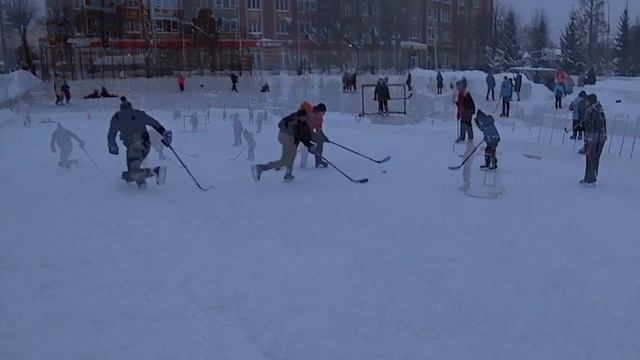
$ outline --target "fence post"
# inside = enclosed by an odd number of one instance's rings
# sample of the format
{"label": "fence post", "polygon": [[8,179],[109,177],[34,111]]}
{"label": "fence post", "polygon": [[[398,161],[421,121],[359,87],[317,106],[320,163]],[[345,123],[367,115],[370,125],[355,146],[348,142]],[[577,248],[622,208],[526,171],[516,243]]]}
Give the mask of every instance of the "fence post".
{"label": "fence post", "polygon": [[554,133],[556,120],[557,120],[557,109],[553,116],[552,121],[551,127],[551,131],[549,145],[552,145],[552,141]]}
{"label": "fence post", "polygon": [[623,137],[621,143],[619,151],[619,158],[621,158],[622,157],[622,153],[624,146],[626,135],[627,130],[628,126],[629,115],[627,114],[626,113],[625,120],[625,124],[623,133]]}
{"label": "fence post", "polygon": [[630,159],[634,158],[633,157],[634,152],[637,138],[638,137],[638,133],[640,122],[640,116],[638,116],[636,123],[636,127],[635,131],[634,138],[630,155]]}
{"label": "fence post", "polygon": [[610,155],[611,147],[612,147],[613,139],[615,135],[615,130],[618,117],[615,114],[611,134],[611,139],[609,142],[608,150],[607,151],[607,155]]}

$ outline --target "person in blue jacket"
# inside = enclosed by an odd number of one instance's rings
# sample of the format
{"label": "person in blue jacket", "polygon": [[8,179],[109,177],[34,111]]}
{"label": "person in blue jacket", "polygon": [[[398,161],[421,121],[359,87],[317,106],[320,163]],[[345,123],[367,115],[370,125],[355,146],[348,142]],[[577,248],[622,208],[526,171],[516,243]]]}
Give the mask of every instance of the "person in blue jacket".
{"label": "person in blue jacket", "polygon": [[506,75],[502,80],[500,96],[502,100],[502,110],[501,117],[509,117],[510,113],[510,102],[512,98],[513,94],[513,85]]}
{"label": "person in blue jacket", "polygon": [[478,110],[475,120],[478,128],[484,135],[484,140],[486,144],[485,151],[485,164],[481,166],[481,169],[486,169],[493,170],[497,169],[497,160],[496,153],[497,147],[500,141],[500,136],[497,129],[494,124],[494,120],[492,116],[486,114],[480,110]]}
{"label": "person in blue jacket", "polygon": [[561,84],[557,83],[555,86],[554,92],[555,96],[555,109],[562,109],[562,100],[565,91],[563,86]]}

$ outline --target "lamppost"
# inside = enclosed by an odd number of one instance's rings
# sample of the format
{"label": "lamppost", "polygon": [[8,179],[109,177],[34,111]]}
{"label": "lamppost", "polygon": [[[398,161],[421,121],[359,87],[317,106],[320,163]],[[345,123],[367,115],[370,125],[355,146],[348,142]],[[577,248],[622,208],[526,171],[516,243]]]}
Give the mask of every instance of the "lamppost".
{"label": "lamppost", "polygon": [[359,58],[360,58],[359,54],[359,50],[357,46],[349,40],[346,36],[342,35],[343,38],[347,43],[349,47],[355,50],[356,54],[356,67],[355,71],[357,74],[359,67]]}

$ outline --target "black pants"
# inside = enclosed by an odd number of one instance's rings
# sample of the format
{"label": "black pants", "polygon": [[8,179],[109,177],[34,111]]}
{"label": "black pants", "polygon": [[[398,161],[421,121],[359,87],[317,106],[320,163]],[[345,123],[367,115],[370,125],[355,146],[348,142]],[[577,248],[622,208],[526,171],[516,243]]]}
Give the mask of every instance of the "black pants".
{"label": "black pants", "polygon": [[146,140],[141,139],[127,145],[126,159],[127,161],[127,172],[122,174],[123,179],[128,182],[135,182],[138,184],[143,184],[146,182],[146,178],[153,176],[152,171],[147,168],[142,168],[143,163],[150,151],[150,142]]}
{"label": "black pants", "polygon": [[485,148],[485,165],[486,167],[490,167],[492,166],[497,167],[497,161],[496,152],[498,144],[499,143],[494,143],[496,144],[487,144]]}
{"label": "black pants", "polygon": [[517,97],[517,101],[521,101],[520,92],[520,90],[518,90],[516,91]]}
{"label": "black pants", "polygon": [[407,84],[408,91],[411,92],[413,88],[412,88],[411,84]]}
{"label": "black pants", "polygon": [[238,91],[237,87],[237,83],[233,82],[235,83],[232,83],[232,87],[231,91],[233,91],[237,93]]}
{"label": "black pants", "polygon": [[510,115],[510,102],[508,99],[504,99],[503,97],[502,106],[502,116],[509,117]]}
{"label": "black pants", "polygon": [[383,113],[388,112],[388,101],[386,100],[378,100],[379,108],[379,113]]}
{"label": "black pants", "polygon": [[249,146],[248,149],[248,155],[247,160],[253,161],[254,159],[255,161],[255,152],[254,154],[255,149],[255,145],[253,146]]}
{"label": "black pants", "polygon": [[606,141],[596,141],[594,142],[590,142],[586,144],[586,164],[584,181],[588,183],[593,183],[597,181],[599,170],[600,158]]}
{"label": "black pants", "polygon": [[469,140],[473,140],[474,136],[473,132],[473,128],[471,122],[461,121],[460,124],[460,132],[458,141],[464,141],[468,137]]}
{"label": "black pants", "polygon": [[179,84],[180,91],[183,92],[184,92],[185,88],[184,84]]}
{"label": "black pants", "polygon": [[312,139],[316,145],[315,156],[315,163],[316,167],[321,165],[325,165],[325,163],[323,159],[323,146],[325,141],[326,143],[327,139],[327,138],[321,130],[314,134]]}
{"label": "black pants", "polygon": [[493,87],[488,87],[487,89],[486,100],[489,101],[489,95],[491,94],[492,101],[495,101],[495,88]]}
{"label": "black pants", "polygon": [[582,122],[578,119],[574,119],[573,122],[572,126],[573,128],[573,138],[579,137],[580,138],[584,137],[583,136],[583,127],[581,124]]}
{"label": "black pants", "polygon": [[555,108],[558,109],[562,109],[562,97],[560,96],[556,96],[555,99]]}
{"label": "black pants", "polygon": [[438,95],[442,94],[443,85],[442,87],[442,85],[438,85],[437,88],[437,94],[440,94]]}

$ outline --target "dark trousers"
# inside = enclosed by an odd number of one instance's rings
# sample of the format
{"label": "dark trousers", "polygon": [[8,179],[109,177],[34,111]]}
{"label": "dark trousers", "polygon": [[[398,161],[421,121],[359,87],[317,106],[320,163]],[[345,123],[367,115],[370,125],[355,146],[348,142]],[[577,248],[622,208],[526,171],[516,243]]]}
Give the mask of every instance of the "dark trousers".
{"label": "dark trousers", "polygon": [[233,146],[238,146],[242,145],[242,132],[237,132],[235,133],[234,134],[234,142]]}
{"label": "dark trousers", "polygon": [[126,153],[127,167],[127,172],[122,174],[123,179],[129,182],[135,182],[138,184],[143,184],[146,182],[146,178],[153,176],[151,170],[147,168],[142,168],[143,163],[150,151],[150,142],[140,139],[128,145]]}
{"label": "dark trousers", "polygon": [[520,92],[520,90],[518,90],[516,91],[517,97],[517,101],[521,101]]}
{"label": "dark trousers", "polygon": [[323,159],[323,147],[324,143],[327,139],[323,132],[319,131],[319,132],[315,133],[313,137],[313,140],[316,145],[315,156],[315,165],[317,166],[324,165],[325,163]]}
{"label": "dark trousers", "polygon": [[560,96],[556,96],[555,99],[555,108],[558,109],[562,109],[562,97]]}
{"label": "dark trousers", "polygon": [[69,148],[65,147],[59,149],[60,160],[57,164],[61,167],[70,168],[70,165],[75,162],[74,161],[70,161],[69,158],[72,152],[72,148],[70,146]]}
{"label": "dark trousers", "polygon": [[185,85],[183,84],[179,84],[180,91],[183,92],[184,92],[185,89]]}
{"label": "dark trousers", "polygon": [[495,101],[495,88],[493,87],[488,87],[487,89],[486,100],[489,101],[489,95],[491,95],[492,101]]}
{"label": "dark trousers", "polygon": [[439,95],[443,94],[442,93],[443,86],[442,85],[438,85],[437,88],[437,94]]}
{"label": "dark trousers", "polygon": [[494,166],[495,168],[497,165],[497,161],[496,152],[498,144],[498,143],[494,144],[487,144],[485,148],[485,166],[488,167]]}
{"label": "dark trousers", "polygon": [[238,91],[237,87],[237,83],[233,82],[235,83],[232,83],[232,87],[231,91],[233,91],[237,93]]}
{"label": "dark trousers", "polygon": [[469,122],[461,121],[460,124],[460,128],[459,141],[464,141],[468,137],[469,140],[473,140],[474,137],[472,124]]}
{"label": "dark trousers", "polygon": [[247,160],[253,161],[254,159],[255,161],[255,146],[249,146],[248,149],[248,155]]}
{"label": "dark trousers", "polygon": [[502,116],[509,117],[510,115],[510,102],[508,99],[504,99],[503,97],[502,106]]}
{"label": "dark trousers", "polygon": [[583,136],[583,126],[581,125],[581,121],[578,119],[574,119],[573,122],[572,126],[573,128],[573,138],[579,137],[581,139]]}
{"label": "dark trousers", "polygon": [[388,112],[388,101],[386,100],[378,100],[379,108],[378,106],[379,112],[379,113]]}
{"label": "dark trousers", "polygon": [[586,144],[586,164],[584,181],[588,183],[593,183],[597,181],[599,170],[600,158],[606,141],[596,141],[594,142],[590,142]]}
{"label": "dark trousers", "polygon": [[256,121],[257,125],[256,133],[261,133],[262,128],[263,120],[259,119]]}

